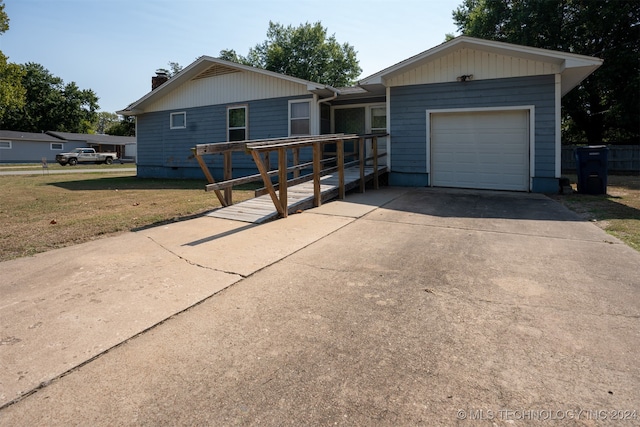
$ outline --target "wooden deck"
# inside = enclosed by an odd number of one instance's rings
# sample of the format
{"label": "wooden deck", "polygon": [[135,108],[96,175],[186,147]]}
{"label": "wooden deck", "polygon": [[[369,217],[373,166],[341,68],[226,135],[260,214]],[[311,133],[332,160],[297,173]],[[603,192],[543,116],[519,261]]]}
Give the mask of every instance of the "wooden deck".
{"label": "wooden deck", "polygon": [[[261,196],[232,205],[220,208],[207,214],[207,216],[253,223],[261,223],[271,220],[276,219],[279,215],[269,194]],[[288,213],[293,213],[299,210],[313,207],[314,201],[314,181],[308,181],[301,184],[289,186],[287,190]],[[339,189],[338,172],[321,178],[321,186],[322,202],[338,197]],[[347,191],[359,186],[360,174],[359,167],[345,168],[345,187]],[[373,179],[374,173],[373,166],[365,166],[365,181]],[[386,166],[378,166],[378,174],[386,172]]]}

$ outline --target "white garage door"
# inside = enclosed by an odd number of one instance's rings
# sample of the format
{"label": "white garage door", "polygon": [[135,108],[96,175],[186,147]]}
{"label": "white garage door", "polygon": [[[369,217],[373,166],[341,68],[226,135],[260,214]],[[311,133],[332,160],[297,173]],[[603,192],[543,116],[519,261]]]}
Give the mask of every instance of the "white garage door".
{"label": "white garage door", "polygon": [[431,149],[431,182],[433,186],[524,191],[529,191],[529,110],[510,110],[502,111],[447,113],[430,113]]}

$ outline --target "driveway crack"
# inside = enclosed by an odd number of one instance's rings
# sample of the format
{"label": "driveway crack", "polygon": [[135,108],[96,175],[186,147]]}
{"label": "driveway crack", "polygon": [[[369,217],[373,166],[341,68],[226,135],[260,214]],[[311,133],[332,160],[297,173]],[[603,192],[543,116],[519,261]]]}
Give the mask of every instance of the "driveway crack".
{"label": "driveway crack", "polygon": [[151,237],[146,235],[147,238],[167,252],[180,259],[193,266],[204,269],[223,273],[227,274],[236,275],[244,279],[248,277],[248,276],[242,274],[237,272],[218,269],[203,265],[190,260],[173,251],[160,243]]}

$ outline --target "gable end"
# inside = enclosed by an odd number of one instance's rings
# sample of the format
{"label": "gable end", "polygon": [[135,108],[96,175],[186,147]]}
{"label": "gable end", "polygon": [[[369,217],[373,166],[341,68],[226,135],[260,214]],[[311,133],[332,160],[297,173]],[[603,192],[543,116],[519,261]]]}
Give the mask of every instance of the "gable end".
{"label": "gable end", "polygon": [[236,73],[240,72],[240,70],[223,65],[219,64],[214,64],[202,72],[192,79],[193,80],[201,79],[229,74]]}
{"label": "gable end", "polygon": [[450,53],[418,63],[415,67],[398,74],[390,76],[385,79],[385,85],[391,87],[412,85],[455,82],[461,75],[470,76],[472,80],[483,80],[499,78],[506,78],[556,74],[561,72],[561,64],[557,63],[507,55],[470,48],[460,48]]}

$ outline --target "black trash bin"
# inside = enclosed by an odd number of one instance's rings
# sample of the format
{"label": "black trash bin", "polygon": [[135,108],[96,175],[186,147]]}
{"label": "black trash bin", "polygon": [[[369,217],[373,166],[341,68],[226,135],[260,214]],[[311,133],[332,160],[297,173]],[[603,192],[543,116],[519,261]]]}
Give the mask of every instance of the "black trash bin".
{"label": "black trash bin", "polygon": [[586,147],[578,147],[575,153],[577,174],[578,178],[577,187],[578,192],[584,194],[606,194],[607,190],[608,163],[608,148],[605,146],[588,146]]}

